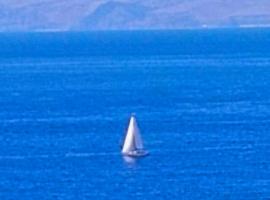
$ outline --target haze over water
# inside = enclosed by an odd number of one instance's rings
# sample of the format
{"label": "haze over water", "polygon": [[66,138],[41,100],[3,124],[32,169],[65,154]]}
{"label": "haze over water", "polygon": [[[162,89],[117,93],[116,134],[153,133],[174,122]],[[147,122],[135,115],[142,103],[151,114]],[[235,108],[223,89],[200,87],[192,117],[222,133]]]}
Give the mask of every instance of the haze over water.
{"label": "haze over water", "polygon": [[[270,97],[269,88],[270,84],[269,29],[218,30],[134,32],[46,33],[2,33],[0,37],[0,199],[174,199],[270,199],[270,165],[269,161],[270,145]],[[120,154],[120,145],[131,112],[136,113],[146,148],[150,151],[150,156],[137,160],[124,160]]]}

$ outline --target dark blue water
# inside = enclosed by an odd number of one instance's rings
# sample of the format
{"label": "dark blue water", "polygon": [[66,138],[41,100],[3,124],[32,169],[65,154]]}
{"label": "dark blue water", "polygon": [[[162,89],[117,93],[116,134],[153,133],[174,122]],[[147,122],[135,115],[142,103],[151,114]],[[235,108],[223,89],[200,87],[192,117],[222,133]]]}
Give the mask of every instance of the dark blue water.
{"label": "dark blue water", "polygon": [[[270,31],[266,29],[248,30],[184,31],[162,32],[104,32],[82,33],[19,33],[0,34],[0,199],[161,199],[270,199],[270,66]],[[136,112],[146,148],[150,151],[151,156],[137,160],[124,160],[119,152],[120,143],[131,112]]]}

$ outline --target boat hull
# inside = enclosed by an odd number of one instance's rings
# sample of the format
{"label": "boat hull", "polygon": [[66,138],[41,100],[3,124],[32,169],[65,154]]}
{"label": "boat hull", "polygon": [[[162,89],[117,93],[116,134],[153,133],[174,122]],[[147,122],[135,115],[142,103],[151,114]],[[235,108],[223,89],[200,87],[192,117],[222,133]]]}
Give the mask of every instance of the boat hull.
{"label": "boat hull", "polygon": [[148,153],[150,152],[143,150],[135,150],[133,151],[122,153],[124,156],[135,157],[144,157],[150,154]]}

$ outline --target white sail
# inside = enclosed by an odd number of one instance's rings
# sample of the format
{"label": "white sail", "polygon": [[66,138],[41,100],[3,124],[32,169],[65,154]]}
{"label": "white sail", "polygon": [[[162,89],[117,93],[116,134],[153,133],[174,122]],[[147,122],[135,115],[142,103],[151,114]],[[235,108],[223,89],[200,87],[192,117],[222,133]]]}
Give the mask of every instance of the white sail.
{"label": "white sail", "polygon": [[136,120],[134,116],[131,116],[130,123],[129,121],[129,126],[127,132],[124,142],[123,148],[122,149],[122,153],[127,153],[131,151],[133,151],[137,149],[143,149],[143,145],[142,140],[141,138],[139,129],[137,125]]}
{"label": "white sail", "polygon": [[139,128],[138,127],[135,117],[132,117],[135,119],[133,120],[134,126],[133,124],[134,128],[134,137],[136,149],[143,149],[143,143]]}

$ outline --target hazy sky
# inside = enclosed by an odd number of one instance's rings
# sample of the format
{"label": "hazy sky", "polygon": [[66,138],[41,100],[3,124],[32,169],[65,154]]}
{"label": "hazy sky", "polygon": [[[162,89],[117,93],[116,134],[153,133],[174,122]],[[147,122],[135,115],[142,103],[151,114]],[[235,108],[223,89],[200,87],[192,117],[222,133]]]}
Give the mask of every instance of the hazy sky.
{"label": "hazy sky", "polygon": [[270,0],[165,0],[90,0],[0,0],[0,31],[43,31],[58,30],[62,31],[71,30],[84,30],[137,29],[169,29],[219,27],[247,27],[270,26]]}

